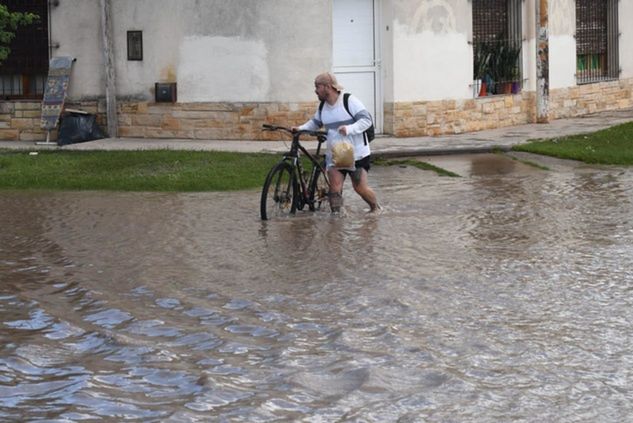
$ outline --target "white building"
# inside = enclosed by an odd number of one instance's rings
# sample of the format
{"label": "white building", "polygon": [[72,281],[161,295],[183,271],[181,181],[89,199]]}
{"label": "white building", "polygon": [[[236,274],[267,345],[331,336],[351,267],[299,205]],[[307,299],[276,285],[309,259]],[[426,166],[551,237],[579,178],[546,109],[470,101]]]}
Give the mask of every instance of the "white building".
{"label": "white building", "polygon": [[[28,4],[47,14],[41,34],[50,49],[39,55],[76,57],[66,101],[74,107],[97,113],[102,123],[106,120],[105,94],[107,84],[104,45],[111,43],[119,136],[215,139],[256,139],[272,135],[259,131],[262,123],[294,124],[305,121],[315,110],[314,75],[331,69],[347,89],[360,97],[374,116],[377,130],[397,136],[415,136],[472,131],[536,121],[540,93],[547,94],[546,117],[553,119],[633,106],[633,28],[624,24],[633,21],[633,0],[154,0],[3,0],[9,7]],[[42,139],[38,114],[43,79],[29,74],[40,72],[6,62],[1,68],[3,104],[0,108],[0,139]],[[537,91],[537,21],[545,29],[547,53],[542,62],[548,67],[547,91]],[[176,85],[176,102],[156,102],[156,82]],[[109,2],[111,30],[105,37],[100,24]],[[503,74],[502,51],[517,54]],[[482,56],[489,65],[483,76],[474,74]],[[537,2],[548,6],[536,19]],[[487,95],[482,95],[481,81],[487,83]],[[17,48],[13,61],[25,52]]]}

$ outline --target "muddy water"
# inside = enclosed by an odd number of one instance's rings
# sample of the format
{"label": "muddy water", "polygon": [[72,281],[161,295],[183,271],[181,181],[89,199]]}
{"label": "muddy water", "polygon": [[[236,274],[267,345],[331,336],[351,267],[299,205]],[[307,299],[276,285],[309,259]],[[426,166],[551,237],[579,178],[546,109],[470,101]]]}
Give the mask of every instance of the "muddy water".
{"label": "muddy water", "polygon": [[620,168],[596,168],[551,161],[547,172],[498,156],[434,158],[433,162],[461,174],[463,178],[441,178],[414,168],[373,168],[372,181],[385,207],[381,216],[365,216],[363,204],[347,188],[345,215],[306,214],[280,221],[260,222],[257,215],[258,192],[177,194],[81,193],[1,193],[0,200],[0,421],[96,421],[364,421],[368,422],[477,421],[524,421],[613,422],[633,419],[633,171]]}

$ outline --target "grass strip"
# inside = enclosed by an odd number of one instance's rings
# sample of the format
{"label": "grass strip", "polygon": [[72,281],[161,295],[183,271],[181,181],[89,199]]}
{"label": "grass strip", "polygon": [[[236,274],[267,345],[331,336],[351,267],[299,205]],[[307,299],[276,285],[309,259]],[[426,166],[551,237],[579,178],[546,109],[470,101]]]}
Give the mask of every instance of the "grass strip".
{"label": "grass strip", "polygon": [[243,190],[261,187],[268,171],[281,157],[277,154],[250,154],[227,152],[178,151],[172,150],[134,151],[41,151],[37,152],[6,150],[0,150],[0,189],[33,190],[85,190],[186,192]]}
{"label": "grass strip", "polygon": [[520,151],[566,159],[576,160],[591,164],[628,165],[633,165],[633,121],[595,132],[545,140],[535,140],[513,147],[512,151]]}
{"label": "grass strip", "polygon": [[410,166],[425,170],[434,171],[440,176],[456,177],[460,177],[460,175],[439,167],[433,165],[426,162],[410,159],[392,159],[378,158],[373,161],[373,164],[380,166]]}

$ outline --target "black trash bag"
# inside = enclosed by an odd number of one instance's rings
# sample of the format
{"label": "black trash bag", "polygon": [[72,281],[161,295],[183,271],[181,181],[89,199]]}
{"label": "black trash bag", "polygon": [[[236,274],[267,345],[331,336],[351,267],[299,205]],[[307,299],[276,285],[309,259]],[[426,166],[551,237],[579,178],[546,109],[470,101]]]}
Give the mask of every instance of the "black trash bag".
{"label": "black trash bag", "polygon": [[105,134],[101,129],[96,122],[96,116],[92,114],[66,113],[62,116],[61,120],[57,143],[59,146],[105,138]]}

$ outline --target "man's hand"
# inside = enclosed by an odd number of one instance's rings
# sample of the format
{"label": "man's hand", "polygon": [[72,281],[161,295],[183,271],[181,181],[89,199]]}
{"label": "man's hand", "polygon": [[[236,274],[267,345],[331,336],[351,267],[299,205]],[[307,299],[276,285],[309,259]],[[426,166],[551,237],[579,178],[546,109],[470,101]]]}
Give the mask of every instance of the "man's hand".
{"label": "man's hand", "polygon": [[343,135],[346,136],[348,135],[347,127],[345,126],[341,126],[338,128],[338,132]]}

